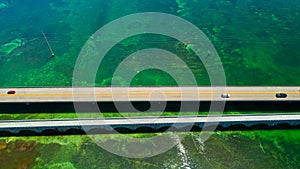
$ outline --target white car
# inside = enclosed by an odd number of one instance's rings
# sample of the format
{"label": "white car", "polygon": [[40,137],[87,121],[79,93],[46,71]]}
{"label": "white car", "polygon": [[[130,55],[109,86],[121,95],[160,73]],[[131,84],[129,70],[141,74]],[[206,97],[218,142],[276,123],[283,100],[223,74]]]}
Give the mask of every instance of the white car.
{"label": "white car", "polygon": [[223,93],[221,96],[221,98],[230,98],[230,94],[227,93]]}

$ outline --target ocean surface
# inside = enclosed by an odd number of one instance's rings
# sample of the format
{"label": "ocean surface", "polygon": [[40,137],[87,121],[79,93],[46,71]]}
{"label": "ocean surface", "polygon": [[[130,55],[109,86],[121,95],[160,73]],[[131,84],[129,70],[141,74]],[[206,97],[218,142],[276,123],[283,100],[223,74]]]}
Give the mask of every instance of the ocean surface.
{"label": "ocean surface", "polygon": [[[292,0],[143,0],[43,0],[0,0],[0,87],[40,87],[71,86],[74,68],[81,49],[89,38],[102,27],[121,17],[140,12],[160,12],[174,15],[182,18],[197,26],[208,38],[214,46],[219,55],[226,74],[226,85],[231,86],[300,86],[299,70],[300,58],[300,2]],[[273,168],[286,168],[295,169],[300,168],[300,130],[278,130],[274,131],[251,131],[215,132],[207,142],[203,143],[199,142],[199,133],[191,133],[175,147],[167,152],[155,157],[143,159],[133,159],[116,156],[100,148],[87,136],[31,137],[18,137],[0,138],[0,169],[54,168],[58,169],[139,168],[191,169],[206,168]],[[99,67],[94,84],[86,84],[82,81],[82,85],[110,86],[115,69],[127,56],[142,49],[157,48],[168,50],[180,57],[187,64],[194,75],[199,86],[206,86],[210,85],[209,77],[204,66],[189,48],[188,44],[166,36],[149,34],[144,34],[124,39],[111,49]],[[131,81],[131,86],[173,86],[178,84],[169,73],[153,69],[140,72]],[[112,141],[118,139],[118,135],[99,135],[100,139]],[[124,84],[121,76],[117,78],[120,85]],[[128,70],[133,70],[137,67],[133,64]],[[146,136],[142,134],[131,137],[141,137]],[[50,56],[54,53],[55,57]]]}
{"label": "ocean surface", "polygon": [[[299,73],[300,53],[299,47],[300,43],[300,3],[292,0],[283,1],[279,0],[217,0],[134,0],[130,1],[120,0],[91,0],[87,2],[76,0],[0,0],[0,23],[1,27],[0,38],[0,87],[29,86],[72,86],[73,70],[78,56],[84,44],[101,27],[121,17],[131,14],[142,12],[162,12],[178,16],[185,19],[198,27],[209,39],[217,50],[226,73],[226,84],[230,86],[291,86],[300,85]],[[115,46],[106,56],[97,74],[95,84],[90,85],[103,86],[109,86],[114,72],[119,63],[129,55],[142,49],[151,48],[157,48],[169,50],[185,61],[194,74],[199,86],[211,85],[205,68],[201,62],[197,60],[194,53],[186,49],[187,45],[177,40],[157,35],[144,34],[126,38]],[[177,85],[169,74],[158,70],[141,71],[132,81],[131,85],[140,86],[156,85],[154,86]],[[51,54],[42,33],[45,34],[56,57],[51,58]],[[120,85],[122,85],[122,77],[120,77]],[[128,68],[134,70],[134,65]]]}
{"label": "ocean surface", "polygon": [[[238,169],[242,168],[253,169],[257,168],[272,169],[298,169],[300,166],[299,160],[300,142],[300,131],[294,130],[280,131],[250,131],[216,132],[205,143],[201,142],[199,133],[190,133],[176,146],[164,153],[153,157],[141,159],[136,159],[121,157],[108,152],[97,145],[87,136],[69,136],[47,137],[20,137],[0,138],[0,169],[21,169],[25,168],[44,169],[104,169],[108,168],[117,169],[121,168],[130,169],[134,169],[139,168],[144,169],[197,169],[201,168],[214,169]],[[95,135],[103,141],[117,142],[121,140],[118,135]],[[128,135],[128,137],[147,137],[146,133],[143,135]],[[122,150],[122,144],[113,145]],[[181,136],[180,133],[175,135]],[[120,141],[128,141],[124,139]]]}

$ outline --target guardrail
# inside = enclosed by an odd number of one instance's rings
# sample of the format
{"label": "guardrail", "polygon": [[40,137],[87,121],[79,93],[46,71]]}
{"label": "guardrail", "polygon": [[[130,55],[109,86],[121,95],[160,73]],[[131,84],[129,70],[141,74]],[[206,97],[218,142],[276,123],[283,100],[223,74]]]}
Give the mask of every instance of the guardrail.
{"label": "guardrail", "polygon": [[264,129],[262,130],[271,129],[300,129],[300,114],[267,114],[263,115],[237,115],[215,116],[191,116],[169,117],[145,117],[125,119],[126,118],[95,119],[49,120],[34,120],[12,121],[0,121],[0,136],[17,136],[62,135],[67,135],[86,134],[86,132],[89,134],[114,133],[144,133],[172,131],[188,132],[191,131],[201,131],[204,127],[206,131],[215,130],[243,130]]}

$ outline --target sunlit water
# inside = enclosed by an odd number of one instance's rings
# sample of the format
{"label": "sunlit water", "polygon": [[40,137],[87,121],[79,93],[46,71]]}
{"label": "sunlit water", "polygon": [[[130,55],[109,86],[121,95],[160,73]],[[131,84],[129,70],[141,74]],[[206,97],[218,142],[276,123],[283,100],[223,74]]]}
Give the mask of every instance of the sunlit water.
{"label": "sunlit water", "polygon": [[[150,158],[140,159],[131,159],[118,156],[108,152],[98,146],[87,136],[67,136],[51,137],[3,138],[0,139],[0,155],[1,169],[14,168],[62,168],[66,169],[81,168],[79,169],[91,168],[155,168],[159,169],[164,168],[178,169],[179,168],[185,169],[192,168],[192,169],[205,168],[219,169],[228,168],[300,168],[299,158],[300,144],[299,146],[300,134],[299,130],[291,130],[289,131],[259,131],[227,132],[217,132],[212,135],[209,140],[200,143],[196,139],[201,135],[198,133],[191,133],[181,140],[178,138],[183,134],[179,133],[173,134],[173,138],[177,145],[170,150],[162,154]],[[113,143],[118,138],[117,135],[97,135],[98,139],[105,141],[109,140]],[[122,150],[122,144],[115,145]],[[136,135],[127,137],[136,137]]]}
{"label": "sunlit water", "polygon": [[[154,0],[150,1],[144,0],[134,0],[129,2],[122,0],[95,0],[84,2],[77,0],[72,1],[66,0],[45,0],[41,1],[31,0],[0,0],[0,22],[1,26],[0,39],[0,86],[4,87],[21,86],[70,86],[72,78],[74,65],[82,46],[93,33],[106,24],[114,20],[132,13],[153,11],[171,14],[184,18],[194,24],[205,33],[214,45],[221,58],[225,71],[228,85],[271,85],[284,86],[299,85],[300,81],[297,77],[300,72],[299,66],[300,56],[298,48],[300,44],[299,22],[300,18],[300,2],[289,0],[283,2],[278,0],[265,1],[253,0],[222,0],[218,1],[208,0]],[[199,85],[210,85],[204,66],[196,58],[193,53],[186,49],[187,45],[166,37],[149,35],[143,35],[126,39],[114,47],[108,54],[102,65],[100,65],[95,85],[103,86],[110,85],[110,80],[118,64],[127,56],[141,49],[153,47],[169,50],[184,60],[192,70]],[[173,79],[166,74],[160,71],[153,70],[142,72],[132,81],[132,85],[176,85]],[[46,35],[56,55],[56,58],[49,58],[51,54],[41,32]],[[122,77],[120,77],[120,85],[122,85]],[[134,70],[134,65],[128,68]]]}
{"label": "sunlit water", "polygon": [[[299,73],[300,53],[299,47],[300,43],[300,2],[291,0],[282,1],[278,0],[263,1],[259,0],[153,0],[91,0],[87,1],[73,0],[0,0],[0,87],[33,86],[72,86],[73,69],[80,50],[88,38],[102,26],[118,18],[132,13],[153,11],[169,13],[184,18],[197,26],[204,32],[214,45],[221,58],[225,71],[228,85],[247,86],[251,85],[266,86],[291,86],[300,85]],[[112,154],[100,148],[86,136],[0,138],[0,168],[6,169],[11,168],[137,168],[274,168],[300,168],[299,160],[300,144],[300,131],[288,131],[216,132],[208,141],[203,142],[197,133],[192,133],[182,141],[178,140],[178,136],[174,134],[174,141],[179,144],[168,152],[152,158],[142,159],[127,159]],[[198,61],[193,53],[186,49],[186,45],[173,39],[156,35],[142,35],[126,39],[113,48],[106,57],[103,64],[99,69],[95,85],[100,86],[108,86],[115,69],[120,62],[130,54],[142,49],[153,47],[165,49],[174,53],[186,62],[194,73],[199,86],[210,85],[209,79],[203,65]],[[150,70],[139,73],[132,81],[132,85],[141,86],[154,86],[177,85],[173,78],[164,72],[157,70]],[[51,59],[51,53],[41,32],[44,32],[55,53],[55,57]],[[114,136],[99,135],[105,140]],[[119,82],[122,86],[122,77]],[[134,66],[127,69],[134,69]]]}

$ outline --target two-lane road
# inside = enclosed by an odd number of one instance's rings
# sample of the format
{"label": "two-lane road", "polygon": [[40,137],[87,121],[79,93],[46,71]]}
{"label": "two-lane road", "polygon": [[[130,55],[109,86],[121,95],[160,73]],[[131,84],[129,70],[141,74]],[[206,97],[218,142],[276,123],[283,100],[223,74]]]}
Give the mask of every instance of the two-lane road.
{"label": "two-lane road", "polygon": [[[62,102],[85,101],[99,101],[97,102],[106,101],[225,101],[223,100],[230,101],[300,101],[300,87],[132,87],[128,88],[124,87],[112,87],[114,88],[107,87],[85,88],[73,88],[30,88],[0,89],[0,103],[11,102]],[[275,94],[282,93],[286,94],[286,98],[277,98]],[[10,91],[15,91],[15,94],[6,94]],[[229,96],[228,98],[222,97],[222,94]]]}

